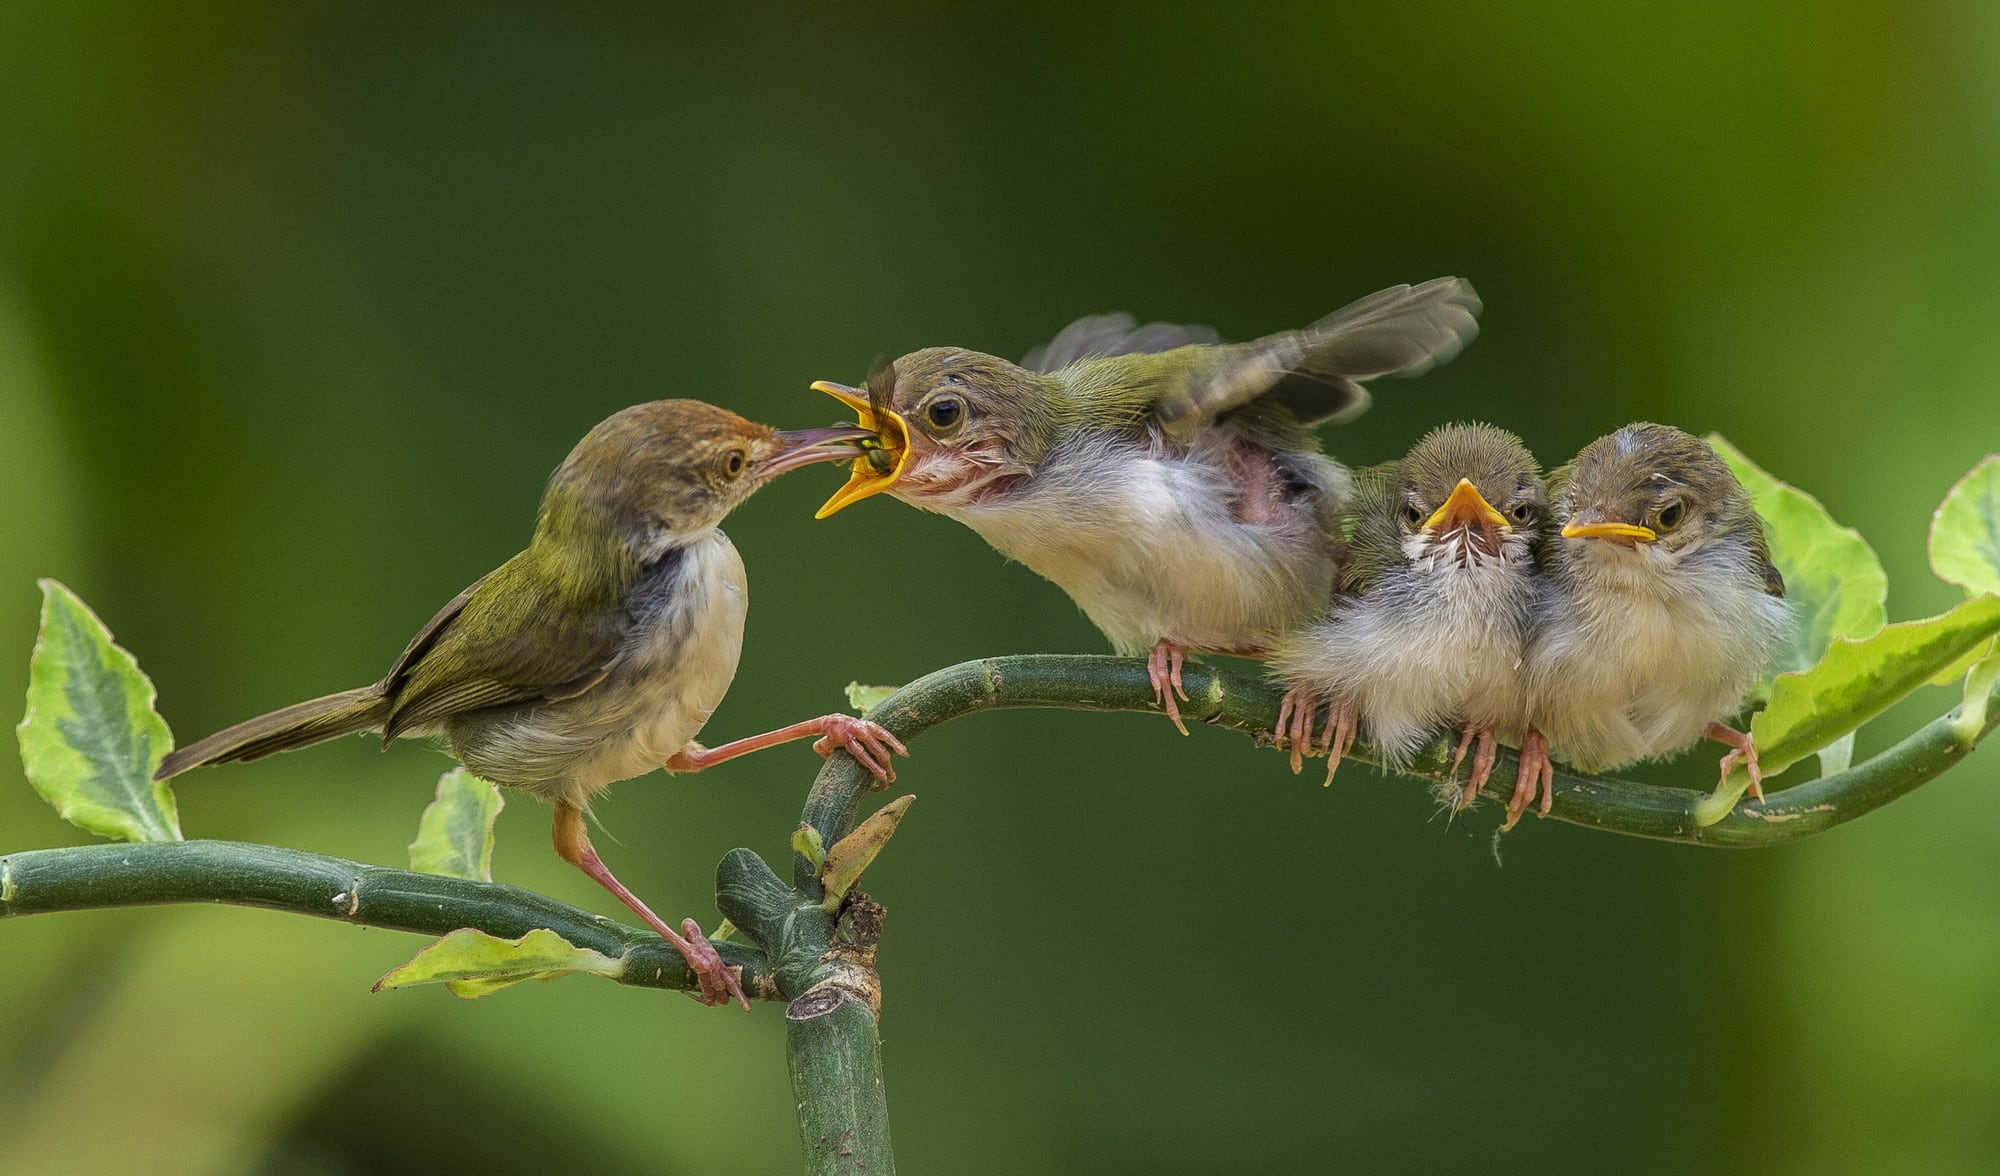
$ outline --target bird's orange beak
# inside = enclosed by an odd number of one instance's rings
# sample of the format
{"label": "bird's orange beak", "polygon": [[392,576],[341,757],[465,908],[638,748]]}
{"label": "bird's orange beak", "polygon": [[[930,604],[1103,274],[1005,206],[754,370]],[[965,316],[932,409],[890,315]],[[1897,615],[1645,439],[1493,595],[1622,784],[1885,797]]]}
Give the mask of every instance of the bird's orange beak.
{"label": "bird's orange beak", "polygon": [[873,432],[880,442],[855,460],[849,481],[822,505],[815,514],[815,519],[823,519],[857,501],[891,488],[901,477],[908,463],[910,454],[908,426],[902,416],[889,409],[878,414],[865,394],[859,389],[829,381],[817,381],[810,388],[829,394],[856,412],[860,426]]}
{"label": "bird's orange beak", "polygon": [[1425,532],[1436,533],[1460,527],[1477,527],[1483,531],[1497,531],[1507,527],[1507,520],[1481,496],[1469,479],[1461,478],[1447,499],[1423,524]]}
{"label": "bird's orange beak", "polygon": [[1627,544],[1652,543],[1657,539],[1656,531],[1643,526],[1605,520],[1600,511],[1593,508],[1578,512],[1562,529],[1561,536],[1566,539],[1603,539]]}

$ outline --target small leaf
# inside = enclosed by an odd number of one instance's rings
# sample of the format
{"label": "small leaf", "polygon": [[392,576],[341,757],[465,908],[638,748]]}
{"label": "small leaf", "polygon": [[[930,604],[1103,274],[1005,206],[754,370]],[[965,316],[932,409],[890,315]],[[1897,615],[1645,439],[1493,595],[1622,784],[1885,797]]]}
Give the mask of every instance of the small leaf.
{"label": "small leaf", "polygon": [[1767,698],[1777,674],[1804,671],[1816,665],[1834,637],[1857,639],[1876,633],[1885,623],[1886,576],[1876,554],[1855,530],[1838,525],[1815,498],[1770,476],[1717,434],[1706,438],[1752,495],[1754,506],[1764,521],[1772,558],[1784,579],[1793,617],[1792,633],[1772,659],[1753,698]]}
{"label": "small leaf", "polygon": [[503,940],[471,927],[450,933],[418,953],[410,962],[390,972],[374,983],[374,992],[443,982],[453,994],[470,1000],[527,980],[549,981],[568,974],[581,973],[616,978],[623,973],[625,962],[569,943],[550,929],[536,929],[515,940]]}
{"label": "small leaf", "polygon": [[823,838],[818,829],[807,822],[801,822],[794,834],[791,843],[794,850],[811,862],[816,873],[824,869],[826,856]]}
{"label": "small leaf", "polygon": [[851,710],[858,714],[866,714],[898,691],[901,687],[872,685],[863,685],[858,682],[851,682],[846,688],[846,696]]}
{"label": "small leaf", "polygon": [[1971,599],[1940,616],[1892,625],[1864,641],[1835,640],[1823,661],[1809,672],[1785,675],[1776,680],[1769,705],[1755,716],[1752,727],[1762,769],[1767,776],[1775,775],[1862,725],[2000,631],[2000,595]]}
{"label": "small leaf", "polygon": [[822,880],[828,894],[822,905],[826,910],[833,910],[854,886],[894,833],[904,814],[914,799],[914,795],[905,795],[885,804],[827,851]]}
{"label": "small leaf", "polygon": [[1823,777],[1833,775],[1845,771],[1851,766],[1855,740],[1855,732],[1851,731],[1816,752],[1819,762],[1819,774]]}
{"label": "small leaf", "polygon": [[435,800],[423,811],[417,836],[409,847],[411,867],[414,871],[490,882],[495,821],[505,804],[498,787],[462,768],[455,768],[440,776]]}
{"label": "small leaf", "polygon": [[2000,681],[2000,653],[1986,658],[1972,667],[1966,677],[1963,702],[1954,724],[1954,734],[1963,746],[1970,747],[1977,742],[1984,727],[1994,688]]}
{"label": "small leaf", "polygon": [[17,730],[23,764],[30,783],[69,822],[101,836],[133,841],[182,840],[174,798],[167,784],[151,778],[172,744],[171,732],[154,708],[155,689],[128,652],[114,644],[108,629],[74,593],[53,579],[44,579],[41,627],[31,661],[27,711]]}
{"label": "small leaf", "polygon": [[2000,592],[2000,453],[1986,457],[1952,487],[1932,518],[1928,547],[1931,566],[1940,579],[1963,587],[1969,595]]}

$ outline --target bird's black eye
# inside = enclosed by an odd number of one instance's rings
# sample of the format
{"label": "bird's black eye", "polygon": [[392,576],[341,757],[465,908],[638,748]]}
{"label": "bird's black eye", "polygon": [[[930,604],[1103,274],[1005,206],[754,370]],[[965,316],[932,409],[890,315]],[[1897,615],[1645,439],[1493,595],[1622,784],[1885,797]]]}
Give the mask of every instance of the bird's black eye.
{"label": "bird's black eye", "polygon": [[746,455],[742,449],[731,449],[724,456],[721,463],[721,470],[726,478],[733,479],[741,475],[746,465]]}
{"label": "bird's black eye", "polygon": [[1524,525],[1530,522],[1534,515],[1534,508],[1532,504],[1527,502],[1523,502],[1516,505],[1508,512],[1511,519],[1518,525]]}
{"label": "bird's black eye", "polygon": [[1684,503],[1677,499],[1664,505],[1656,515],[1656,525],[1655,530],[1663,532],[1672,530],[1681,523],[1684,513]]}
{"label": "bird's black eye", "polygon": [[956,396],[943,396],[934,400],[926,407],[925,418],[931,429],[940,432],[948,432],[956,428],[962,421],[965,414],[964,402]]}
{"label": "bird's black eye", "polygon": [[1424,512],[1413,503],[1407,503],[1403,509],[1403,517],[1409,525],[1416,526],[1422,523],[1425,517]]}

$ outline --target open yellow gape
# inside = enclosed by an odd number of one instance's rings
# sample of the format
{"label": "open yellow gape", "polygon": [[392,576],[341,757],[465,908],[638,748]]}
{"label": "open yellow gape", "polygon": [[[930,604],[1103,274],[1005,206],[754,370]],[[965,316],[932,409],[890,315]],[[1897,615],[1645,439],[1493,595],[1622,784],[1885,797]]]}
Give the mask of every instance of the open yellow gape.
{"label": "open yellow gape", "polygon": [[[878,414],[862,390],[830,381],[817,381],[810,388],[830,394],[856,412],[859,426],[877,432],[882,447],[865,453],[854,461],[849,481],[818,509],[814,517],[821,520],[859,500],[891,488],[901,477],[909,459],[908,428],[903,416],[888,409]],[[886,472],[880,463],[885,457],[887,461]]]}

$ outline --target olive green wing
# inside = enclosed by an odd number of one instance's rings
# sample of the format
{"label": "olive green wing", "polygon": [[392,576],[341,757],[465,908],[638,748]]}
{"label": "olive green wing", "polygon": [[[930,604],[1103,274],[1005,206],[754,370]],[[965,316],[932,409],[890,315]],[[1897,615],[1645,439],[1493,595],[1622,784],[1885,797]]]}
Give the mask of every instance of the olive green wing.
{"label": "olive green wing", "polygon": [[413,636],[382,681],[383,687],[391,687],[400,680],[419,658],[430,649],[440,635],[458,616],[472,598],[497,573],[488,573],[448,602]]}
{"label": "olive green wing", "polygon": [[1451,359],[1477,335],[1480,300],[1467,281],[1449,276],[1414,286],[1395,286],[1364,297],[1304,329],[1278,333],[1248,343],[1204,349],[1180,380],[1165,384],[1155,413],[1169,432],[1181,431],[1253,404],[1282,409],[1304,426],[1348,419],[1366,409],[1370,398],[1362,383],[1385,375],[1414,376]]}
{"label": "olive green wing", "polygon": [[1192,345],[1210,345],[1220,341],[1215,329],[1203,325],[1154,322],[1139,325],[1131,314],[1112,313],[1082,317],[1063,329],[1047,344],[1028,353],[1020,366],[1038,373],[1052,373],[1087,359],[1125,355],[1158,353]]}
{"label": "olive green wing", "polygon": [[524,553],[456,597],[421,630],[381,684],[393,701],[382,731],[385,740],[466,712],[558,700],[583,693],[605,678],[633,621],[613,595],[600,604],[576,601],[558,590],[558,579],[540,574],[531,553]]}

